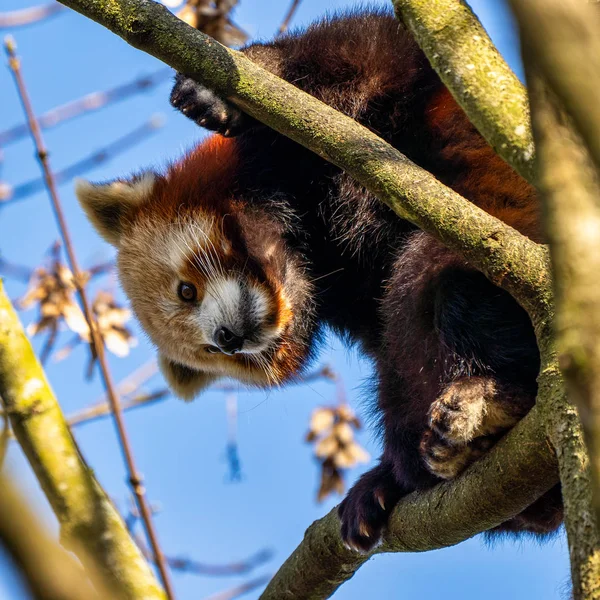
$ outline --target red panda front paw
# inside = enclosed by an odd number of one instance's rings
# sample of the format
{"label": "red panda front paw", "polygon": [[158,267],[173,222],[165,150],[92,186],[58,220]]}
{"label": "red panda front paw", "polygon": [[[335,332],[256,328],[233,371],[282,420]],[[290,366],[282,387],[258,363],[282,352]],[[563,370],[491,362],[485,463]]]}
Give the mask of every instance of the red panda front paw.
{"label": "red panda front paw", "polygon": [[182,74],[178,72],[170,98],[171,104],[189,118],[201,126],[225,136],[235,136],[247,127],[249,118],[245,114],[232,104],[218,97],[214,92]]}
{"label": "red panda front paw", "polygon": [[345,499],[338,507],[338,514],[341,521],[341,535],[345,545],[349,548],[358,552],[369,552],[381,542],[382,533],[384,528],[387,524],[390,513],[402,495],[401,489],[396,483],[390,470],[385,465],[380,465],[363,475],[349,491]]}

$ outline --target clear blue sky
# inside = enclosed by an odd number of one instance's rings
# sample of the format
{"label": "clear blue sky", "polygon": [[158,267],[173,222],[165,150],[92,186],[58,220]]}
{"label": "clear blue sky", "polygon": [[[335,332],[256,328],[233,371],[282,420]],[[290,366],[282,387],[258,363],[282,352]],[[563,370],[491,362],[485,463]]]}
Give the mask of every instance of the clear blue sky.
{"label": "clear blue sky", "polygon": [[[239,443],[244,477],[242,483],[229,483],[225,458],[226,420],[223,394],[209,393],[190,405],[174,400],[127,414],[126,421],[151,500],[163,508],[156,520],[164,551],[208,562],[226,562],[241,559],[266,546],[275,550],[274,558],[254,574],[272,573],[301,540],[305,528],[340,501],[335,497],[320,505],[314,502],[318,470],[303,439],[311,412],[316,406],[335,402],[335,391],[329,383],[316,383],[310,386],[268,393],[240,393]],[[491,549],[478,537],[456,547],[430,553],[376,556],[333,596],[339,600],[378,598],[489,600],[548,600],[568,597],[568,551],[563,533],[549,543],[501,542]],[[38,113],[91,91],[105,89],[156,69],[160,64],[87,19],[71,12],[40,25],[14,30],[34,108]],[[168,107],[168,82],[150,92],[46,132],[53,167],[57,170],[107,144],[157,112],[165,113],[167,125],[148,141],[88,174],[94,179],[112,178],[146,166],[161,165],[192,145],[203,133]],[[6,259],[35,266],[57,235],[46,195],[41,192],[20,203],[0,209],[0,250]],[[104,421],[75,430],[82,452],[109,494],[123,505],[128,495],[123,465],[111,421]],[[102,391],[97,377],[91,384],[83,380],[87,352],[80,348],[65,362],[48,366],[51,381],[66,414],[92,403]],[[70,184],[60,188],[81,263],[88,265],[111,256],[111,251],[94,233],[78,208]],[[362,385],[371,367],[333,338],[320,357],[342,374],[351,404],[361,412]],[[255,38],[270,38],[287,10],[288,1],[242,0],[235,19]],[[511,64],[519,70],[514,30],[501,0],[472,0],[472,5]],[[14,185],[39,175],[30,140],[26,139],[5,149],[5,160],[0,166],[0,177]],[[196,600],[240,582],[245,578],[210,578],[174,573],[178,599]],[[15,447],[9,453],[8,466],[52,528],[57,525],[24,459]],[[22,120],[22,114],[7,67],[0,68],[0,131]],[[153,355],[140,333],[140,344],[127,359],[109,358],[117,381]],[[0,555],[0,598],[26,598]],[[323,1],[304,0],[293,23],[305,25],[323,13]],[[375,458],[378,454],[378,445],[367,430],[359,437]],[[2,0],[1,11],[33,5],[36,1]],[[7,289],[13,298],[24,292],[24,285],[7,279]],[[331,0],[327,4],[331,10],[356,4],[350,0]],[[22,318],[28,323],[34,314],[27,311]],[[67,332],[60,341],[71,339]]]}

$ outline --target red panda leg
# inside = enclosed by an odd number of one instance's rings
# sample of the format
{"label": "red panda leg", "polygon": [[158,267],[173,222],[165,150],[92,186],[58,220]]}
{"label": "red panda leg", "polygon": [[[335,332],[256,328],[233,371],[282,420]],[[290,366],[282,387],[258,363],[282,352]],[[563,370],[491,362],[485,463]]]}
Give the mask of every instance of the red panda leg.
{"label": "red panda leg", "polygon": [[406,492],[399,486],[393,473],[393,466],[383,460],[380,464],[360,477],[338,508],[338,512],[341,522],[341,534],[346,546],[359,552],[367,552],[380,543],[383,529],[386,525],[390,514],[395,505]]}

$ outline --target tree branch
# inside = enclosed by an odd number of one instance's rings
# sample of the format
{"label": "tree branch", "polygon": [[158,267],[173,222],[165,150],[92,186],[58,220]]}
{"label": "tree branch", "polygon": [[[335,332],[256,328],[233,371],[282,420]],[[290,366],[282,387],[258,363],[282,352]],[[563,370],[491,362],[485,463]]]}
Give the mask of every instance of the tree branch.
{"label": "tree branch", "polygon": [[0,394],[13,431],[32,467],[53,509],[61,527],[61,538],[66,547],[77,553],[85,567],[95,568],[88,558],[93,556],[105,573],[107,580],[120,590],[126,598],[164,599],[164,595],[137,546],[131,538],[121,518],[83,460],[29,341],[0,282]]}
{"label": "tree branch", "polygon": [[600,111],[598,107],[598,85],[600,78],[600,7],[584,0],[533,0],[521,1],[511,0],[510,4],[518,21],[522,36],[526,40],[529,50],[535,57],[536,64],[573,119],[595,162],[596,168],[600,168]]}
{"label": "tree branch", "polygon": [[535,155],[526,90],[499,53],[483,27],[464,0],[438,0],[427,2],[416,0],[394,0],[394,5],[398,16],[410,29],[435,70],[476,127],[498,154],[529,182],[535,183]]}
{"label": "tree branch", "polygon": [[[591,472],[595,485],[591,485],[588,458],[581,439],[577,441],[577,451],[570,453],[570,465],[561,460],[561,481],[568,482],[563,491],[575,599],[600,597],[600,545],[596,525],[600,520],[600,286],[598,279],[600,268],[600,211],[598,203],[600,187],[595,169],[583,142],[562,110],[556,97],[532,71],[531,61],[526,60],[533,116],[534,134],[538,149],[540,183],[544,198],[545,227],[548,234],[555,276],[556,306],[557,315],[555,320],[556,342],[559,363],[565,375],[569,396],[578,408],[592,464]],[[595,509],[595,516],[589,511],[592,505]]]}
{"label": "tree branch", "polygon": [[481,270],[495,283],[511,292],[529,312],[535,322],[537,317],[545,319],[551,300],[549,261],[546,250],[463,198],[364,127],[260,67],[238,52],[230,50],[176,18],[162,4],[141,0],[63,0],[64,4],[100,23],[131,44],[193,77],[234,102],[251,115],[342,168],[394,210],[397,214],[436,236],[448,246],[460,252],[472,265]]}
{"label": "tree branch", "polygon": [[340,535],[340,525],[336,509],[309,527],[302,542],[278,571],[263,594],[261,600],[301,599],[306,600],[317,600],[328,597],[345,581],[374,553],[389,552],[415,552],[436,549],[457,544],[514,516],[554,485],[558,480],[555,457],[550,445],[541,433],[539,410],[535,407],[520,423],[486,455],[455,480],[441,484],[425,492],[416,492],[402,499],[393,511],[383,545],[370,554],[358,554],[343,545]]}
{"label": "tree branch", "polygon": [[24,26],[44,20],[65,10],[58,2],[50,2],[52,3],[9,12],[0,13],[0,29],[7,28]]}
{"label": "tree branch", "polygon": [[[170,74],[169,68],[162,68],[149,74],[107,90],[93,92],[79,98],[56,107],[42,114],[37,117],[40,128],[44,130],[54,127],[64,122],[95,111],[100,110],[112,104],[129,98],[134,95],[148,91],[166,80]],[[0,148],[27,136],[29,132],[27,123],[21,123],[10,128],[0,132]],[[63,8],[58,2],[56,6]]]}

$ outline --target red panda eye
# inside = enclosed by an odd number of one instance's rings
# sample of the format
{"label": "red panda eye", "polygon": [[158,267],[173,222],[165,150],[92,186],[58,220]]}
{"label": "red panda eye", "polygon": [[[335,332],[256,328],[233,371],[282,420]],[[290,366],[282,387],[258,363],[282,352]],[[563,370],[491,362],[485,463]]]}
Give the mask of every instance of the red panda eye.
{"label": "red panda eye", "polygon": [[187,303],[195,301],[197,298],[197,289],[193,284],[185,282],[180,282],[178,288],[177,292],[179,297],[182,301]]}

